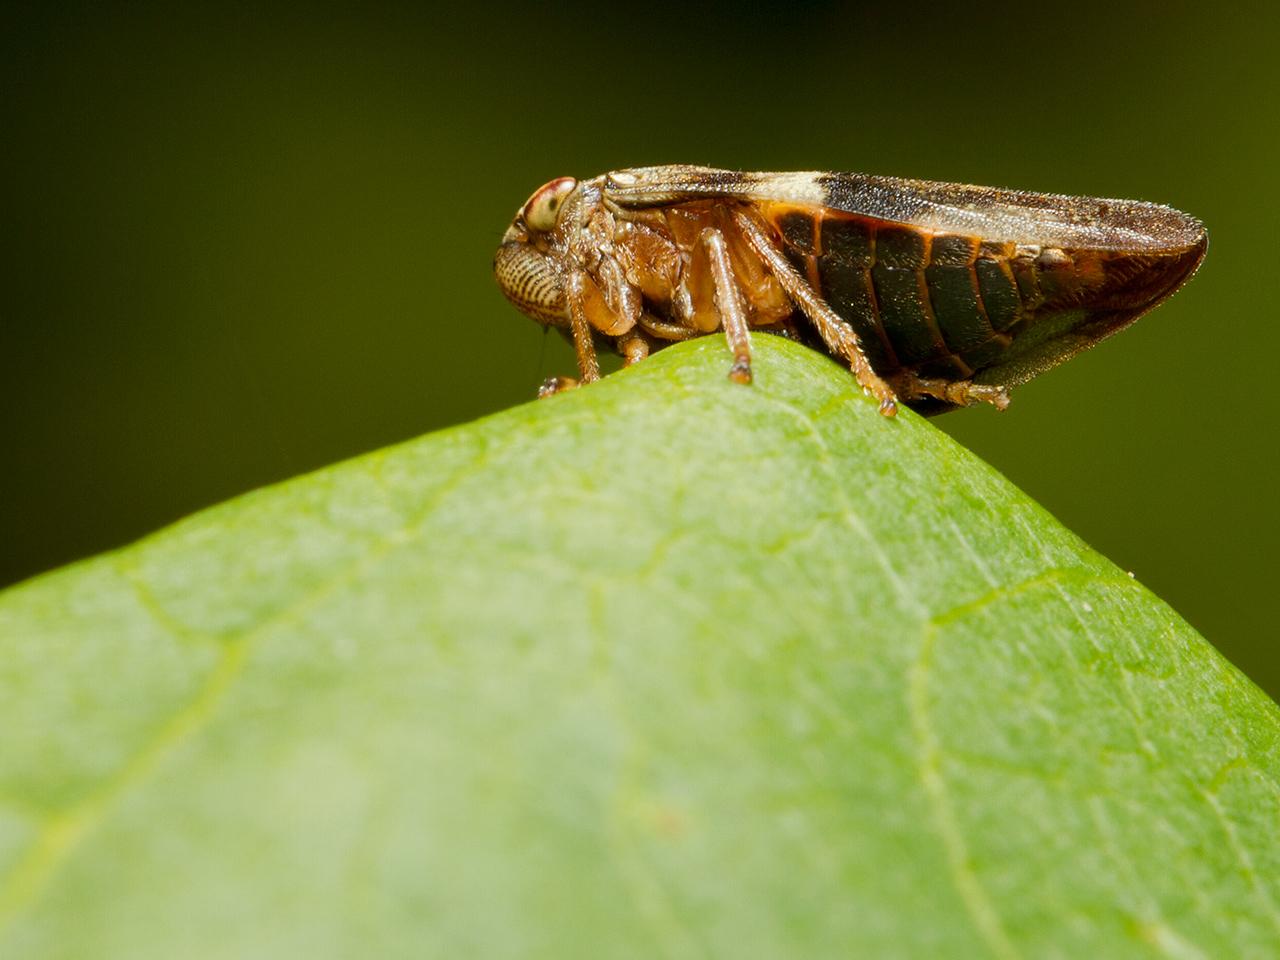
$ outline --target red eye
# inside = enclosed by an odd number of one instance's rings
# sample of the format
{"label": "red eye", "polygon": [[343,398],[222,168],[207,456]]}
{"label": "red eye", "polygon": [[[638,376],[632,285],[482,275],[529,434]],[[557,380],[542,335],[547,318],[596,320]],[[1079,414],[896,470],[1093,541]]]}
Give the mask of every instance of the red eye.
{"label": "red eye", "polygon": [[551,181],[536,191],[526,204],[522,212],[524,221],[530,229],[541,232],[551,231],[555,227],[558,215],[564,201],[577,186],[577,180],[571,177],[563,177]]}

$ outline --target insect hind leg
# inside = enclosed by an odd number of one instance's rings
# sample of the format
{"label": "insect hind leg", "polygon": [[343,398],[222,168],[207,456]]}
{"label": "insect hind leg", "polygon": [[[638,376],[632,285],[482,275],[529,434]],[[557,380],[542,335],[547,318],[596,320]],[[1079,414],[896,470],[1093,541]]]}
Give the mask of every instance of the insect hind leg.
{"label": "insect hind leg", "polygon": [[911,372],[905,372],[894,379],[898,390],[903,399],[933,398],[955,406],[968,406],[980,403],[989,403],[1001,412],[1010,405],[1010,398],[1007,390],[1004,386],[977,384],[970,381],[956,381],[921,377]]}
{"label": "insect hind leg", "polygon": [[894,416],[897,411],[897,398],[893,389],[875,372],[865,354],[854,329],[829,306],[797,271],[753,219],[740,211],[734,214],[735,223],[747,241],[782,287],[785,294],[813,323],[830,351],[836,356],[846,360],[863,391],[879,399],[879,411],[886,416]]}

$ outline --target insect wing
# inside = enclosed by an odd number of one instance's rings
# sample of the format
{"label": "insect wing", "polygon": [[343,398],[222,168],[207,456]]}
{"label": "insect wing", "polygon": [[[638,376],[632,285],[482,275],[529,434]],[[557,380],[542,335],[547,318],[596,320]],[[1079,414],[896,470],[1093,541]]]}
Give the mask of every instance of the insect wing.
{"label": "insect wing", "polygon": [[876,371],[1008,387],[1024,382],[1123,328],[1176,290],[1195,271],[1207,246],[1201,222],[1170,207],[1140,201],[1078,197],[939,182],[832,172],[752,173],[682,165],[622,170],[600,178],[604,199],[621,211],[672,206],[706,212],[710,200],[738,201],[751,208],[796,271],[854,331]]}
{"label": "insect wing", "polygon": [[1198,220],[1170,207],[1139,201],[1068,196],[969,185],[841,173],[818,175],[825,206],[846,212],[900,223],[938,234],[961,234],[992,242],[1077,250],[1104,250],[1119,253],[1174,254],[1201,244],[1205,230]]}
{"label": "insect wing", "polygon": [[782,173],[749,173],[686,165],[671,165],[619,171],[605,176],[605,196],[621,207],[634,209],[716,198],[782,202],[805,206],[825,207],[859,216],[901,224],[935,234],[959,234],[993,242],[1065,249],[1157,254],[1179,253],[1203,244],[1205,230],[1199,221],[1170,207],[1139,201],[1068,196],[959,184],[857,174],[810,171]]}
{"label": "insect wing", "polygon": [[637,209],[711,199],[726,198],[749,201],[772,200],[819,206],[825,202],[825,192],[818,180],[828,175],[817,171],[789,173],[750,173],[687,165],[670,165],[617,171],[603,177],[605,196],[619,207]]}

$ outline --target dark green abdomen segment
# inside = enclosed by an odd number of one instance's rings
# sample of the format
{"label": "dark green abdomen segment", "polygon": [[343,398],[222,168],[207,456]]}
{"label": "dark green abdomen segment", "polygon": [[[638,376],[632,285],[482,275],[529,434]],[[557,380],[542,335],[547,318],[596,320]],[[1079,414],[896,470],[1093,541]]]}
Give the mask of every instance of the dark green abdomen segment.
{"label": "dark green abdomen segment", "polygon": [[986,248],[976,238],[954,235],[935,236],[895,223],[822,210],[812,212],[793,207],[776,219],[788,257],[817,287],[829,304],[854,327],[872,364],[883,373],[904,367],[929,375],[958,380],[996,361],[1008,347],[1010,337],[1004,334],[1027,313],[1011,266],[1001,252]]}
{"label": "dark green abdomen segment", "polygon": [[817,241],[815,248],[823,251],[822,255],[814,258],[813,269],[819,272],[823,294],[830,306],[853,326],[869,360],[876,369],[891,368],[897,365],[897,360],[887,336],[878,319],[879,311],[870,277],[870,270],[874,264],[872,238],[869,231],[832,229],[835,222],[818,217],[809,219]]}
{"label": "dark green abdomen segment", "polygon": [[1204,254],[1205,236],[1189,247],[1138,253],[1122,250],[1041,248],[959,234],[936,234],[900,223],[824,208],[770,201],[760,209],[779,231],[787,257],[839,314],[854,327],[873,366],[884,375],[902,368],[945,379],[978,377],[986,382],[1018,383],[1127,324],[1167,296],[1189,277]]}

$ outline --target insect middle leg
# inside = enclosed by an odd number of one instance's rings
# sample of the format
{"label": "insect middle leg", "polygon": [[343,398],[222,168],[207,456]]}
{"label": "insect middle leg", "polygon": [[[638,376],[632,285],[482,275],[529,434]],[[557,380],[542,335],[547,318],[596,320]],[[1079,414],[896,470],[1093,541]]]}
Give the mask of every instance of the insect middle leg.
{"label": "insect middle leg", "polygon": [[715,301],[734,360],[729,375],[730,379],[742,384],[750,384],[752,380],[750,342],[746,310],[742,294],[733,273],[726,240],[719,229],[708,227],[701,232],[700,239],[708,253],[715,290]]}
{"label": "insect middle leg", "polygon": [[737,211],[734,215],[735,222],[752,248],[761,258],[787,295],[811,321],[832,353],[845,359],[863,390],[879,399],[879,411],[886,416],[894,416],[897,411],[897,398],[892,388],[875,372],[863,351],[856,333],[851,326],[829,306],[787,260],[761,228],[749,216]]}

